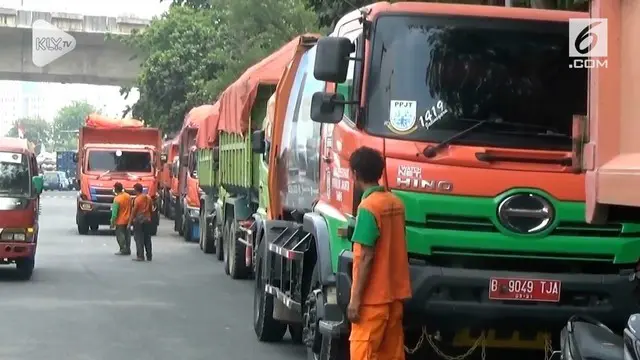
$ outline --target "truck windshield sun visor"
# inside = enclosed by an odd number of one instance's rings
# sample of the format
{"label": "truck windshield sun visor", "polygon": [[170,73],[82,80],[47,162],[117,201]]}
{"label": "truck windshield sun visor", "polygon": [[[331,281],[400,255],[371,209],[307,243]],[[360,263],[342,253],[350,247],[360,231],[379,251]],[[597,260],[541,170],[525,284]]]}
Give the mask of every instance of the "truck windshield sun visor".
{"label": "truck windshield sun visor", "polygon": [[[572,115],[586,114],[588,70],[569,67],[568,30],[567,23],[487,18],[423,16],[394,14],[380,16],[376,21],[372,42],[370,74],[368,78],[365,127],[370,134],[382,137],[441,144],[436,151],[453,142],[470,145],[543,150],[571,151]],[[430,149],[427,156],[436,154]]]}

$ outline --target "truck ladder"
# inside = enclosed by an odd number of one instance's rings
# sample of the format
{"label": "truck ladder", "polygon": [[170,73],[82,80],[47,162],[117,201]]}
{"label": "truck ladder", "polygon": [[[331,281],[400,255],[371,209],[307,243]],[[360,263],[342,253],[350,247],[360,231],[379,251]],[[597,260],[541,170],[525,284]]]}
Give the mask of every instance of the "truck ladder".
{"label": "truck ladder", "polygon": [[302,280],[304,261],[304,254],[310,247],[312,239],[311,235],[303,230],[301,225],[297,225],[290,227],[285,227],[276,237],[272,242],[268,243],[270,271],[275,278],[280,280],[279,288],[270,283],[265,286],[265,291],[279,300],[287,307],[295,311],[301,311],[302,295]]}

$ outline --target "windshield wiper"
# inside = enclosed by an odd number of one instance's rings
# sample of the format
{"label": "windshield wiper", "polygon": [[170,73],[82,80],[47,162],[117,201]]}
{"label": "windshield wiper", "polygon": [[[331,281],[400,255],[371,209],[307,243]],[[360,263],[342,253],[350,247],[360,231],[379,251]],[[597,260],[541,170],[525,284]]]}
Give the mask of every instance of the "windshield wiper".
{"label": "windshield wiper", "polygon": [[492,119],[489,119],[480,121],[473,125],[457,133],[445,140],[435,145],[436,146],[430,145],[423,150],[423,154],[428,158],[432,158],[437,155],[440,150],[446,147],[452,142],[463,137],[469,133],[486,124],[492,122],[496,122]]}
{"label": "windshield wiper", "polygon": [[479,121],[474,119],[459,119],[457,120],[477,121],[477,123],[453,135],[447,139],[435,145],[436,146],[430,145],[423,150],[423,154],[428,158],[432,158],[437,155],[438,152],[449,145],[453,142],[463,137],[477,129],[487,124],[498,125],[526,130],[532,130],[531,132],[525,131],[515,132],[508,132],[515,134],[521,133],[522,134],[527,134],[547,136],[561,136],[556,132],[552,133],[548,133],[550,130],[542,126],[532,125],[523,123],[507,122],[503,121],[502,118],[493,115],[488,119]]}
{"label": "windshield wiper", "polygon": [[107,175],[112,172],[110,171],[112,170],[108,170],[98,176],[98,178],[102,178],[102,177]]}

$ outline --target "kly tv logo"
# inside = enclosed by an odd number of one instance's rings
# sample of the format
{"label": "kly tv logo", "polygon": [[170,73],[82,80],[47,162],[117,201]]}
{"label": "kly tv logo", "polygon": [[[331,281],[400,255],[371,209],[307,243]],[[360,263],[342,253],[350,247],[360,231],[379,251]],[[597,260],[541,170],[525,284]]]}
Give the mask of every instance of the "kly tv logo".
{"label": "kly tv logo", "polygon": [[63,31],[46,21],[39,19],[34,22],[32,26],[32,62],[38,67],[43,67],[49,64],[75,49],[76,45],[76,41],[74,37]]}
{"label": "kly tv logo", "polygon": [[574,18],[569,20],[569,56],[571,60],[569,68],[606,68],[608,65],[608,23],[606,18],[582,18],[578,19]]}

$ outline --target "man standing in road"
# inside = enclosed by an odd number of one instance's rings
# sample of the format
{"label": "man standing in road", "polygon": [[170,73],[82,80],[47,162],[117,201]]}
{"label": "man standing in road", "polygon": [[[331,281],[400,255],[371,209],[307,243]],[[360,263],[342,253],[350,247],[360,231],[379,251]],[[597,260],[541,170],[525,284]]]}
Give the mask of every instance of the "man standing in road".
{"label": "man standing in road", "polygon": [[114,253],[117,255],[131,255],[131,240],[129,224],[131,212],[131,206],[130,195],[123,189],[123,185],[119,182],[114,183],[114,189],[115,197],[112,206],[111,227],[116,229],[115,230],[116,239],[119,246],[119,252]]}
{"label": "man standing in road", "polygon": [[383,156],[373,148],[361,147],[352,153],[349,162],[356,184],[363,192],[362,199],[358,208],[353,238],[353,282],[347,315],[352,324],[350,338],[350,360],[380,359],[391,360],[405,359],[404,344],[404,336],[402,324],[403,312],[403,300],[411,297],[408,257],[405,234],[405,209],[401,200],[378,184],[385,167]]}
{"label": "man standing in road", "polygon": [[129,222],[129,228],[133,223],[134,231],[134,238],[136,245],[136,258],[132,259],[135,261],[145,261],[145,251],[147,261],[152,261],[151,226],[152,200],[148,195],[143,193],[143,186],[139,183],[134,184],[135,197],[132,212]]}

